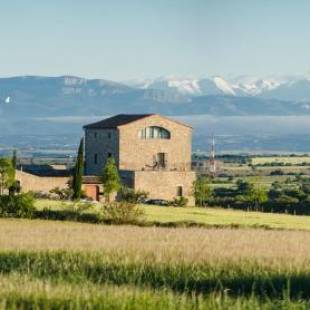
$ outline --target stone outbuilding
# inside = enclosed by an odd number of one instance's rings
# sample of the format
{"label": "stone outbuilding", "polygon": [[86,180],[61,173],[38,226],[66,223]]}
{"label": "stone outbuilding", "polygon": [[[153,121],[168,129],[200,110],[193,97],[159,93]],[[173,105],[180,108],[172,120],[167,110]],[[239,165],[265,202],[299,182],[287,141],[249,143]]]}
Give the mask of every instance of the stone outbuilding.
{"label": "stone outbuilding", "polygon": [[[171,200],[177,197],[183,196],[189,199],[189,204],[194,204],[194,200],[192,194],[192,186],[196,176],[191,167],[191,150],[192,128],[185,124],[160,115],[153,114],[129,115],[121,114],[104,120],[84,126],[85,134],[85,170],[86,180],[90,180],[89,176],[97,176],[101,175],[106,162],[109,157],[113,157],[115,159],[123,184],[128,186],[136,190],[143,190],[149,192],[149,198]],[[90,193],[96,192],[94,198],[98,198],[98,186],[88,181],[87,190]],[[97,186],[97,190],[90,188],[92,185]]]}

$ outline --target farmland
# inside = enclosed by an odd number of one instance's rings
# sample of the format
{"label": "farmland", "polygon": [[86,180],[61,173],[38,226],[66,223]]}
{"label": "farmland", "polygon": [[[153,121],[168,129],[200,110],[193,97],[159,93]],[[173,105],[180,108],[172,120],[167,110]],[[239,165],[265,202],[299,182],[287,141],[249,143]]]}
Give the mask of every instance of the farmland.
{"label": "farmland", "polygon": [[[165,207],[143,204],[137,206],[143,213],[137,221],[110,222],[104,213],[104,207],[101,203],[74,202],[66,200],[36,199],[32,219],[0,218],[0,299],[2,308],[12,308],[117,309],[309,309],[310,265],[310,217],[290,214],[305,214],[307,204],[309,177],[298,175],[295,169],[306,172],[307,166],[252,166],[245,164],[225,164],[233,175],[219,176],[207,179],[207,184],[212,190],[212,195],[203,208],[193,207]],[[247,199],[247,189],[250,183],[255,188],[265,188],[272,199],[272,193],[287,194],[298,196],[300,200],[282,200],[289,206],[295,203],[296,209],[284,208],[281,201],[270,200],[282,207],[267,212],[245,211],[256,210],[250,200],[244,203],[245,209],[231,209],[232,201],[228,201],[228,206],[217,204],[210,205],[208,201],[221,196],[242,202],[242,198]],[[272,170],[279,169],[293,169],[293,174],[271,175]],[[244,174],[238,168],[248,170]]]}
{"label": "farmland", "polygon": [[257,157],[253,157],[250,162],[254,165],[262,165],[268,163],[277,163],[288,164],[297,165],[305,163],[310,165],[310,156],[269,156],[263,157],[265,156],[261,156]]}
{"label": "farmland", "polygon": [[[284,214],[253,212],[247,212],[243,211],[218,208],[187,208],[165,207],[146,205],[140,205],[145,214],[146,225],[154,223],[164,224],[183,223],[194,223],[203,224],[207,226],[219,226],[250,227],[248,228],[262,227],[272,229],[291,229],[310,230],[310,217],[304,216],[295,216]],[[55,210],[59,210],[66,207],[66,203],[61,203],[57,201],[47,200],[37,200],[36,205],[37,209],[48,208]],[[100,211],[100,205],[94,205],[92,212]]]}
{"label": "farmland", "polygon": [[307,300],[309,292],[305,289],[309,284],[310,233],[305,231],[270,231],[259,229],[223,229],[146,227],[128,226],[113,226],[34,220],[1,219],[0,224],[0,267],[1,271],[0,284],[0,294],[3,307],[19,307],[34,304],[40,307],[55,307],[62,305],[66,308],[98,308],[155,309],[204,309],[209,308],[222,309],[243,308],[252,309],[297,306],[303,310],[310,306]]}

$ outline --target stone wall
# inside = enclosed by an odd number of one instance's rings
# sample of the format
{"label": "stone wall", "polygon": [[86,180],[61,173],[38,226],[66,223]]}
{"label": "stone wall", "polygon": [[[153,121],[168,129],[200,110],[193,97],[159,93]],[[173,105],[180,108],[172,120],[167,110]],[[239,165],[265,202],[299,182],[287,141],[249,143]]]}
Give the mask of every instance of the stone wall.
{"label": "stone wall", "polygon": [[195,204],[194,198],[192,194],[193,184],[196,178],[195,172],[169,171],[134,171],[134,188],[136,191],[139,190],[147,191],[149,194],[149,198],[154,199],[159,199],[172,200],[177,197],[177,188],[182,185],[183,192],[183,196],[189,199],[189,205],[194,206]]}
{"label": "stone wall", "polygon": [[[163,153],[167,154],[167,170],[191,170],[191,148],[192,128],[174,121],[168,119],[159,115],[154,115],[119,127],[119,136],[120,140],[119,145],[119,168],[123,170],[135,170],[150,169],[150,166],[154,166],[154,157],[159,153]],[[143,139],[139,138],[139,131],[144,128],[150,126],[158,126],[164,128],[169,131],[171,136],[170,139]]]}
{"label": "stone wall", "polygon": [[66,188],[69,180],[69,177],[42,177],[34,175],[17,170],[16,173],[16,180],[20,181],[21,186],[23,192],[33,191],[38,192],[43,192],[47,193],[52,189],[56,187],[62,188]]}
{"label": "stone wall", "polygon": [[[109,155],[113,156],[117,164],[119,159],[119,143],[118,130],[114,129],[86,129],[85,132],[85,175],[98,175],[102,174],[103,168]],[[95,163],[95,154],[97,154],[97,163]]]}

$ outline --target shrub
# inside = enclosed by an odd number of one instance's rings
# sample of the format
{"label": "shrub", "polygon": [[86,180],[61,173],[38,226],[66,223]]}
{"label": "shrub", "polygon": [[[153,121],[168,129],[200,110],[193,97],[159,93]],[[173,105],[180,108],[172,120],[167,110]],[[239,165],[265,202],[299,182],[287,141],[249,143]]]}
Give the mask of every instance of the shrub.
{"label": "shrub", "polygon": [[172,203],[173,206],[180,207],[186,207],[188,203],[188,199],[182,196],[181,197],[175,198]]}
{"label": "shrub", "polygon": [[124,201],[131,203],[140,203],[144,202],[147,198],[148,197],[148,193],[144,191],[136,191],[135,193],[134,189],[129,188],[125,186],[123,186],[119,194],[120,194],[120,198],[123,202]]}
{"label": "shrub", "polygon": [[31,218],[33,216],[33,212],[35,211],[34,203],[34,199],[32,195],[30,194],[20,194],[15,196],[9,195],[0,196],[0,216],[5,217]]}
{"label": "shrub", "polygon": [[200,177],[202,178],[198,178],[193,184],[193,193],[195,197],[196,203],[199,206],[205,206],[207,201],[212,195],[212,190],[209,183],[210,183],[210,180],[209,179],[205,177]]}
{"label": "shrub", "polygon": [[[52,194],[56,195],[58,199],[63,200],[68,200],[72,198],[73,196],[73,190],[70,188],[66,188],[62,189],[58,187],[56,187],[51,190],[50,189],[50,194]],[[82,193],[79,193],[80,197]]]}
{"label": "shrub", "polygon": [[11,185],[10,185],[8,189],[9,191],[9,195],[14,196],[15,194],[19,194],[21,191],[21,186],[19,181],[14,180]]}
{"label": "shrub", "polygon": [[102,215],[103,217],[103,221],[107,223],[116,224],[134,224],[140,222],[143,215],[144,215],[144,211],[135,205],[136,204],[126,202],[124,201],[120,201],[122,202],[117,202],[107,203],[103,205]]}
{"label": "shrub", "polygon": [[71,221],[83,222],[94,223],[99,223],[100,219],[97,213],[93,211],[93,204],[89,203],[84,203],[80,202],[78,203],[74,203],[69,205],[63,204],[61,210],[53,210],[49,208],[45,208],[42,210],[35,210],[34,217],[48,220]]}
{"label": "shrub", "polygon": [[274,170],[270,172],[270,176],[284,175],[284,174],[283,170],[279,169],[275,169],[277,170]]}
{"label": "shrub", "polygon": [[51,194],[41,191],[29,191],[28,194],[31,194],[34,199],[52,199],[53,197],[52,198]]}

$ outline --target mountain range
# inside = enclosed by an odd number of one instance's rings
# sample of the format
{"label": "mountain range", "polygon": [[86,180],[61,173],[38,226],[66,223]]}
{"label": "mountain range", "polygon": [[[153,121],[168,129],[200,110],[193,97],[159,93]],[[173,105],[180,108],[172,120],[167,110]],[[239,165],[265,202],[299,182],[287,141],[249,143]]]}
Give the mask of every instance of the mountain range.
{"label": "mountain range", "polygon": [[[7,146],[31,149],[43,148],[60,149],[71,147],[74,151],[81,133],[82,125],[116,113],[159,113],[176,117],[194,126],[194,146],[198,149],[207,148],[206,141],[210,132],[229,137],[222,143],[225,150],[229,144],[232,150],[240,150],[249,146],[249,141],[253,141],[257,147],[280,148],[277,138],[267,139],[270,135],[283,134],[286,138],[281,140],[281,151],[284,147],[289,150],[305,150],[304,138],[299,141],[295,136],[309,131],[310,107],[310,79],[306,76],[296,76],[259,78],[250,76],[241,76],[228,79],[218,76],[199,78],[183,78],[172,76],[151,79],[117,82],[100,79],[88,79],[72,76],[51,77],[33,76],[20,76],[8,78],[0,78],[0,148]],[[288,140],[287,134],[293,134],[290,145],[285,145],[282,142]]]}
{"label": "mountain range", "polygon": [[199,114],[222,115],[297,115],[310,114],[310,79],[305,76],[260,79],[255,77],[243,76],[229,80],[219,76],[198,79],[194,78],[179,78],[171,76],[154,79],[138,80],[122,82],[116,82],[100,79],[88,79],[71,76],[51,77],[29,76],[7,78],[0,78],[0,115],[2,119],[14,119],[40,117],[77,116],[91,116],[106,115],[118,113],[161,113],[169,115],[182,115]]}

